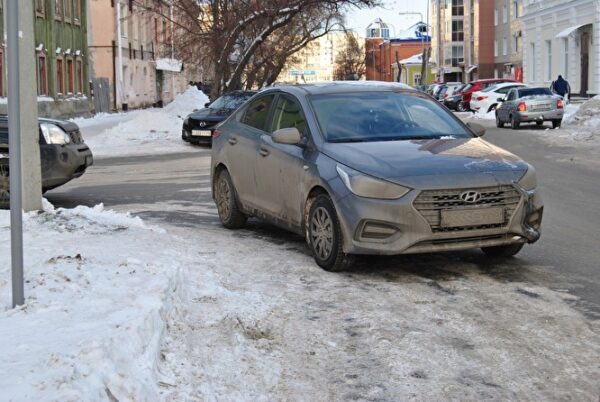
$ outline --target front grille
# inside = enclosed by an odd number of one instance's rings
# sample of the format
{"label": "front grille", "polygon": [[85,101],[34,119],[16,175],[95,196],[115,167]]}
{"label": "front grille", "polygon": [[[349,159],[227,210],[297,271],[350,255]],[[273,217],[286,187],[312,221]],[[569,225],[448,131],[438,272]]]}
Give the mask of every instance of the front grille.
{"label": "front grille", "polygon": [[191,129],[198,130],[208,130],[213,128],[219,122],[206,121],[202,122],[206,125],[202,126],[201,125],[202,121],[190,120],[190,125]]}
{"label": "front grille", "polygon": [[[490,187],[471,189],[449,190],[428,190],[422,191],[414,201],[413,205],[427,221],[434,233],[501,228],[507,225],[515,211],[520,200],[520,194],[513,186],[508,185],[504,186]],[[471,226],[442,226],[441,210],[469,210],[485,208],[491,208],[493,207],[502,207],[504,211],[504,218],[502,223]],[[476,203],[469,203],[462,200],[460,196],[463,192],[469,190],[473,190],[481,193],[481,197]]]}
{"label": "front grille", "polygon": [[69,135],[71,139],[74,144],[79,144],[83,143],[83,139],[80,131],[78,130],[70,132],[69,131]]}

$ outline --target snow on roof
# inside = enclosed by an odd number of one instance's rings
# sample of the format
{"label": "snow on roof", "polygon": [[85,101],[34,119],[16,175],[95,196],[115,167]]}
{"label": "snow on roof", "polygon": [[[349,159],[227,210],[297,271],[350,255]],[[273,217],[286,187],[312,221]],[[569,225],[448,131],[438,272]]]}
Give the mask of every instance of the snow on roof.
{"label": "snow on roof", "polygon": [[179,60],[168,58],[165,58],[161,59],[157,59],[156,62],[156,69],[159,70],[169,71],[176,72],[181,72],[182,68],[182,62]]}
{"label": "snow on roof", "polygon": [[427,33],[427,24],[421,21],[413,25],[407,29],[403,31],[401,31],[390,40],[420,40],[429,41],[430,39]]}

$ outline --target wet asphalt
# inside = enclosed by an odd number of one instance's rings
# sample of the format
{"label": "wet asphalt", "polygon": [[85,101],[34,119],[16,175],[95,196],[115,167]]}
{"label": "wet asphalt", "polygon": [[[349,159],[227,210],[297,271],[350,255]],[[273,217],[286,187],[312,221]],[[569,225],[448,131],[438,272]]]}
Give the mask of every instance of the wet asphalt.
{"label": "wet asphalt", "polygon": [[[456,270],[448,271],[447,266],[455,267],[461,263],[477,265],[490,276],[500,281],[521,282],[545,286],[561,292],[568,292],[576,296],[570,303],[590,320],[600,320],[600,164],[595,157],[595,150],[578,147],[551,146],[544,142],[527,127],[521,130],[497,129],[488,125],[487,140],[520,156],[535,166],[545,202],[543,234],[539,242],[526,248],[516,257],[500,263],[488,259],[478,250],[430,255],[366,258],[361,258],[351,272],[360,275],[380,269],[384,272],[391,266],[399,263],[414,274],[443,281],[445,277],[456,275]],[[98,159],[83,177],[47,193],[46,198],[57,207],[92,206],[102,202],[106,207],[122,211],[129,211],[145,219],[177,228],[181,231],[216,230],[220,227],[209,189],[210,148],[198,147],[192,153]],[[237,232],[235,237],[242,241],[248,237],[263,239],[271,243],[280,244],[293,252],[310,253],[301,238],[261,222],[252,220],[246,229]]]}

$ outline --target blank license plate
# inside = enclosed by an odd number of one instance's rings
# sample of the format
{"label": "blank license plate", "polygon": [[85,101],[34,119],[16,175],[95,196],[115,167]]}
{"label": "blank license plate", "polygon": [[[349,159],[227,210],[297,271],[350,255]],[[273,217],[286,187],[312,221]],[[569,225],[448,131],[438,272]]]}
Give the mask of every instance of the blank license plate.
{"label": "blank license plate", "polygon": [[456,210],[441,210],[441,225],[444,227],[479,226],[481,225],[500,224],[504,222],[504,208],[486,208],[482,209]]}
{"label": "blank license plate", "polygon": [[549,104],[540,104],[538,105],[533,105],[531,109],[531,110],[540,111],[550,110],[551,109],[551,105]]}
{"label": "blank license plate", "polygon": [[192,130],[192,136],[199,136],[206,137],[210,137],[212,134],[211,130]]}

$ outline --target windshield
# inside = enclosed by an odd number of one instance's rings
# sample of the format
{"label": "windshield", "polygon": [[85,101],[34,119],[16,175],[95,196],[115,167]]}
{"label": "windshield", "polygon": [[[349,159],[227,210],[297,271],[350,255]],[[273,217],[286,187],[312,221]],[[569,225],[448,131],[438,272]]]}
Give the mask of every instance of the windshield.
{"label": "windshield", "polygon": [[533,96],[538,95],[552,95],[552,92],[547,88],[528,88],[526,89],[520,89],[519,92],[519,97]]}
{"label": "windshield", "polygon": [[378,92],[353,93],[318,95],[310,98],[322,132],[328,142],[352,142],[385,141],[417,139],[437,139],[450,136],[454,138],[470,138],[471,134],[448,112],[437,103],[416,93]]}
{"label": "windshield", "polygon": [[244,102],[253,96],[253,94],[239,94],[235,95],[224,95],[220,97],[208,106],[211,109],[236,109],[241,106]]}

